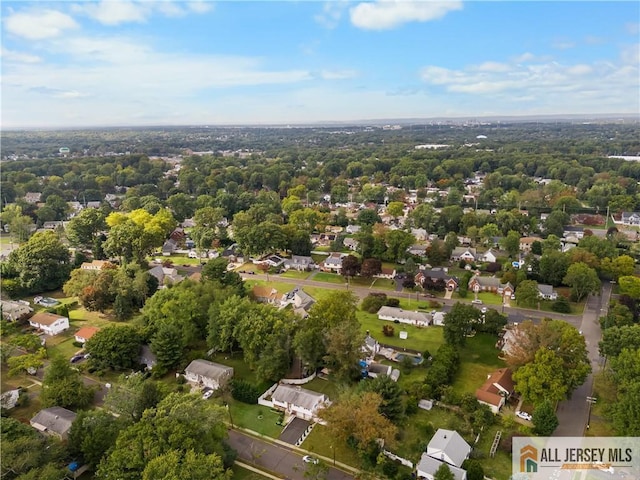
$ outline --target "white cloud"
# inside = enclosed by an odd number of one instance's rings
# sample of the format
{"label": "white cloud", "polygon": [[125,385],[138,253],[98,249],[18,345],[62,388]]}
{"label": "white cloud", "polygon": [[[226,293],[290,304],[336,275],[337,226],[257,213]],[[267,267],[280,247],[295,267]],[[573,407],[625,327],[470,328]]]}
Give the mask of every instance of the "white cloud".
{"label": "white cloud", "polygon": [[512,69],[509,65],[503,63],[497,62],[488,61],[474,67],[473,68],[479,71],[486,72],[506,72]]}
{"label": "white cloud", "polygon": [[77,23],[70,16],[55,10],[46,9],[44,10],[31,10],[14,13],[10,13],[4,20],[4,25],[7,32],[31,40],[39,40],[56,37],[68,30],[74,29],[78,27]]}
{"label": "white cloud", "polygon": [[74,11],[88,15],[91,18],[105,25],[109,25],[113,26],[129,22],[143,23],[150,14],[152,9],[152,3],[146,3],[146,4],[124,0],[120,1],[108,0],[103,0],[97,3],[90,2],[74,5]]}
{"label": "white cloud", "polygon": [[568,67],[566,70],[567,73],[571,75],[585,75],[591,73],[594,69],[589,65],[582,64],[578,64]]}
{"label": "white cloud", "polygon": [[621,58],[622,62],[626,64],[638,66],[640,63],[640,44],[636,44],[632,45],[629,45],[622,48],[621,54]]}
{"label": "white cloud", "polygon": [[340,80],[354,78],[357,76],[357,71],[353,70],[322,70],[320,73],[321,78],[325,80]]}
{"label": "white cloud", "polygon": [[640,22],[630,22],[626,24],[625,25],[625,29],[629,35],[632,35],[637,36],[640,32]]}
{"label": "white cloud", "polygon": [[348,4],[347,0],[336,0],[325,2],[323,5],[322,12],[314,16],[315,21],[319,24],[328,29],[333,29],[337,27],[342,17],[344,10],[347,8]]}
{"label": "white cloud", "polygon": [[209,2],[201,1],[193,1],[186,4],[189,10],[195,13],[203,14],[208,12],[213,9],[213,3]]}
{"label": "white cloud", "polygon": [[5,62],[30,63],[39,63],[43,60],[39,56],[28,53],[13,51],[2,48],[1,52],[2,58]]}
{"label": "white cloud", "polygon": [[361,3],[350,9],[350,16],[352,24],[358,28],[370,30],[381,30],[392,29],[405,23],[414,22],[425,22],[442,18],[449,12],[462,9],[462,2],[458,0],[444,1],[416,1],[394,0],[378,0],[371,3]]}

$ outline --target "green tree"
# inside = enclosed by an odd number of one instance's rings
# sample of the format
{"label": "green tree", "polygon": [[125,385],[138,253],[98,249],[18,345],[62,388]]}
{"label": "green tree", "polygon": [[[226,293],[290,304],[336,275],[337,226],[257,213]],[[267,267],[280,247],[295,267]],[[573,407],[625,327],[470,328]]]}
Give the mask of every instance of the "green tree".
{"label": "green tree", "polygon": [[387,248],[387,258],[391,261],[398,261],[406,257],[407,255],[406,251],[411,245],[415,243],[415,237],[409,233],[401,230],[391,230],[385,234],[385,241]]}
{"label": "green tree", "polygon": [[350,437],[354,440],[359,450],[363,451],[380,438],[384,439],[386,446],[394,446],[397,429],[391,422],[378,411],[382,400],[379,394],[372,392],[367,392],[360,394],[353,391],[346,391],[333,404],[323,409],[319,413],[322,419],[326,421],[330,436],[345,443]]}
{"label": "green tree", "polygon": [[91,248],[99,233],[106,228],[105,216],[100,209],[90,208],[85,208],[70,220],[65,230],[65,234],[70,243],[75,246],[81,246],[87,248]]}
{"label": "green tree", "polygon": [[105,407],[109,410],[117,414],[127,421],[138,421],[146,409],[154,408],[162,398],[163,394],[160,389],[157,382],[150,380],[146,380],[142,374],[138,373],[128,375],[120,375],[117,382],[114,383],[105,397]]}
{"label": "green tree", "polygon": [[88,464],[92,467],[97,466],[108,451],[114,445],[120,431],[126,426],[122,420],[103,410],[93,410],[89,411],[80,411],[70,429],[68,439],[69,451],[75,457],[80,456]]}
{"label": "green tree", "polygon": [[370,278],[380,273],[382,268],[382,263],[380,259],[370,258],[366,258],[362,263],[360,272],[361,276],[366,278]]}
{"label": "green tree", "polygon": [[28,241],[10,254],[9,263],[17,273],[21,286],[29,292],[41,292],[53,290],[60,288],[68,277],[71,267],[71,263],[69,251],[54,232],[48,231],[35,233]]}
{"label": "green tree", "polygon": [[341,272],[343,276],[347,278],[356,276],[360,270],[360,263],[358,258],[352,255],[348,255],[342,259],[342,267]]}
{"label": "green tree", "polygon": [[525,399],[537,406],[546,401],[553,402],[562,401],[567,393],[567,387],[562,376],[563,360],[553,351],[542,348],[536,352],[533,362],[527,364],[521,367],[512,375],[515,383],[515,390],[521,394]]}
{"label": "green tree", "polygon": [[635,276],[619,276],[620,293],[627,295],[635,300],[640,300],[640,278]]}
{"label": "green tree", "polygon": [[70,279],[63,285],[63,291],[66,296],[79,296],[86,287],[93,285],[99,274],[96,271],[83,269],[76,269],[71,271]]}
{"label": "green tree", "polygon": [[453,473],[449,467],[446,463],[442,463],[438,468],[435,473],[434,476],[434,480],[455,480],[455,477]]}
{"label": "green tree", "polygon": [[485,475],[484,470],[481,464],[476,460],[465,460],[463,467],[467,473],[467,480],[484,480]]}
{"label": "green tree", "polygon": [[[209,455],[215,454],[226,460],[226,448],[223,443],[226,436],[226,427],[224,423],[227,413],[224,408],[202,399],[200,395],[188,395],[172,393],[164,399],[154,408],[147,409],[140,420],[127,428],[120,433],[113,448],[101,462],[97,470],[97,476],[104,478],[117,478],[125,480],[140,479],[151,461],[173,450],[185,453],[191,450],[198,454]],[[160,468],[166,462],[161,462]]]}
{"label": "green tree", "polygon": [[32,218],[27,215],[24,215],[20,205],[12,204],[14,205],[6,205],[0,215],[0,218],[4,224],[8,224],[11,237],[14,241],[20,243],[26,241],[29,237],[31,233],[31,227],[33,224]]}
{"label": "green tree", "polygon": [[470,333],[474,323],[478,322],[480,318],[480,311],[472,306],[457,302],[444,317],[444,338],[446,343],[453,346],[463,346],[466,342],[466,335]]}
{"label": "green tree", "polygon": [[359,212],[357,219],[357,223],[362,226],[367,225],[371,226],[382,221],[376,210],[370,209],[364,209]]}
{"label": "green tree", "polygon": [[402,202],[390,202],[387,206],[386,210],[388,214],[397,219],[398,218],[403,216],[404,214],[404,203]]}
{"label": "green tree", "polygon": [[193,216],[196,209],[196,200],[191,196],[182,192],[178,192],[170,196],[167,200],[167,204],[173,213],[174,218],[179,222],[183,222],[184,220]]}
{"label": "green tree", "polygon": [[112,326],[104,328],[92,336],[85,344],[85,349],[91,356],[89,360],[90,365],[98,369],[107,369],[118,370],[131,369],[135,368],[138,364],[139,353],[142,342],[141,336],[137,328],[122,325],[124,326]]}
{"label": "green tree", "polygon": [[554,251],[552,252],[544,253],[541,258],[539,264],[539,271],[542,282],[550,284],[554,286],[559,286],[562,282],[567,273],[569,265],[569,259],[567,255],[561,252]]}
{"label": "green tree", "polygon": [[171,450],[151,460],[147,465],[142,473],[142,480],[154,480],[158,479],[171,480],[179,480],[187,478],[194,480],[231,480],[233,473],[231,469],[225,469],[221,457],[217,454],[209,454],[197,453],[193,450],[189,450],[185,452],[177,450]]}
{"label": "green tree", "polygon": [[623,349],[627,348],[632,350],[636,350],[640,349],[640,325],[626,325],[621,327],[616,326],[604,329],[602,341],[599,342],[599,350],[601,355],[608,357],[615,357],[619,355]]}
{"label": "green tree", "polygon": [[153,370],[154,375],[161,376],[165,374],[170,370],[178,365],[182,358],[184,349],[186,344],[179,326],[168,321],[161,321],[156,323],[156,331],[151,340],[150,346],[152,351],[156,356],[157,360]]}
{"label": "green tree", "polygon": [[633,275],[635,268],[635,262],[633,258],[627,255],[621,255],[613,259],[607,257],[602,260],[601,268],[605,272],[613,279],[617,281],[620,277]]}
{"label": "green tree", "polygon": [[46,369],[42,385],[41,401],[44,407],[57,406],[71,409],[86,408],[90,403],[93,396],[93,390],[84,385],[79,372],[71,368],[69,361],[62,357],[53,357]]}
{"label": "green tree", "polygon": [[44,360],[47,355],[45,348],[40,348],[37,353],[9,357],[6,361],[9,368],[8,376],[12,376],[27,373],[35,375],[38,369],[44,365]]}
{"label": "green tree", "polygon": [[616,402],[610,408],[612,413],[610,413],[615,430],[618,435],[629,436],[636,436],[640,435],[640,406],[637,400],[640,396],[640,381],[634,381],[622,391],[618,393]]}
{"label": "green tree", "polygon": [[549,401],[544,401],[535,408],[533,415],[534,433],[543,436],[551,436],[557,427],[559,422],[553,407]]}
{"label": "green tree", "polygon": [[539,295],[538,284],[536,281],[530,280],[526,280],[519,283],[516,292],[517,300],[517,304],[520,306],[528,307],[532,308],[537,306],[540,299]]}
{"label": "green tree", "polygon": [[381,396],[381,402],[379,408],[379,412],[394,423],[398,423],[404,416],[404,405],[402,399],[402,390],[398,384],[386,375],[381,375],[370,381],[361,382],[358,389],[363,392],[371,391]]}
{"label": "green tree", "polygon": [[572,264],[568,269],[567,273],[563,280],[564,283],[572,287],[572,297],[579,301],[581,300],[589,294],[598,292],[600,288],[600,281],[595,270],[582,262]]}
{"label": "green tree", "polygon": [[506,236],[502,238],[500,244],[507,252],[511,257],[513,257],[518,254],[519,250],[521,236],[519,232],[512,230],[510,230]]}

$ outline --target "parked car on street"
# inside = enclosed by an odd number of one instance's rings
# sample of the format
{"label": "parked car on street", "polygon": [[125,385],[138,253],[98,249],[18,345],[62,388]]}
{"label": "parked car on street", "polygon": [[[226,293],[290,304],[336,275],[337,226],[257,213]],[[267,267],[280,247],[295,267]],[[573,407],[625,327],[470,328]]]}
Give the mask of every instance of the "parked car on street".
{"label": "parked car on street", "polygon": [[319,464],[319,460],[317,458],[307,455],[306,455],[302,458],[305,463]]}

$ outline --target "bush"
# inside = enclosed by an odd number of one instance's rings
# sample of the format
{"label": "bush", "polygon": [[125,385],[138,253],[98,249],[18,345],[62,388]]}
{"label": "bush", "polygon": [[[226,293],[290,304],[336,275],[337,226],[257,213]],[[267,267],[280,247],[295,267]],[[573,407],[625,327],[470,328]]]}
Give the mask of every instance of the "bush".
{"label": "bush", "polygon": [[396,298],[388,298],[385,303],[386,306],[393,307],[399,307],[400,303],[400,300]]}
{"label": "bush", "polygon": [[85,345],[81,342],[75,341],[71,344],[74,346],[78,348],[83,348],[84,346]]}
{"label": "bush", "polygon": [[361,309],[370,313],[376,313],[380,308],[386,304],[387,300],[386,294],[382,293],[374,293],[368,295],[362,302]]}
{"label": "bush", "polygon": [[557,300],[553,303],[551,307],[554,312],[563,313],[571,313],[571,308],[570,304],[567,299],[563,296],[559,296]]}
{"label": "bush", "polygon": [[394,327],[390,325],[384,325],[382,330],[384,335],[385,336],[389,337],[393,337],[394,335]]}
{"label": "bush", "polygon": [[389,478],[394,477],[398,472],[398,464],[390,459],[385,457],[385,459],[382,464],[382,470],[383,474]]}
{"label": "bush", "polygon": [[498,262],[491,262],[486,265],[486,271],[490,273],[495,273],[501,271],[502,267],[502,265]]}
{"label": "bush", "polygon": [[234,379],[230,382],[232,397],[237,400],[249,404],[257,404],[258,399],[261,393],[261,392],[248,382],[242,380]]}

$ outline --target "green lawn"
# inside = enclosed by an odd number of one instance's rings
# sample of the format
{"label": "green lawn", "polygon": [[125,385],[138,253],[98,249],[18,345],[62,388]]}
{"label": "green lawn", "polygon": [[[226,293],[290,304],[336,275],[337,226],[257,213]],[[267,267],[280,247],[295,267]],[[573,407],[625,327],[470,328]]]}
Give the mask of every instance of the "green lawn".
{"label": "green lawn", "polygon": [[316,378],[308,383],[302,385],[303,388],[311,390],[317,392],[325,394],[332,400],[336,400],[339,394],[340,387],[330,380],[318,378]]}
{"label": "green lawn", "polygon": [[211,361],[235,368],[234,369],[234,378],[240,379],[248,382],[257,388],[262,392],[268,389],[274,382],[266,382],[258,380],[255,374],[250,368],[243,358],[242,352],[234,352],[233,354],[225,353],[215,353],[210,358]]}
{"label": "green lawn", "polygon": [[281,417],[280,413],[276,413],[270,408],[256,404],[252,405],[241,402],[235,400],[231,400],[230,404],[230,411],[232,420],[234,425],[243,427],[259,433],[273,438],[277,438],[283,430],[282,426],[277,424]]}
{"label": "green lawn", "polygon": [[598,400],[592,407],[591,414],[590,427],[585,436],[614,436],[615,433],[610,423],[606,417],[606,408],[616,402],[616,386],[612,384],[612,380],[607,378],[605,374],[601,372],[594,376],[594,390],[593,394]]}
{"label": "green lawn", "polygon": [[[362,333],[369,331],[372,336],[382,343],[388,344],[400,348],[408,348],[420,351],[428,350],[434,353],[443,342],[442,327],[428,327],[420,328],[412,325],[395,323],[378,319],[377,314],[371,314],[361,310],[357,310],[357,317],[360,322]],[[383,336],[382,331],[383,325],[390,325],[394,327],[394,337],[389,337]],[[400,330],[408,332],[408,337],[405,341],[399,338],[399,334]]]}
{"label": "green lawn", "polygon": [[346,285],[346,279],[340,275],[329,273],[323,272],[319,272],[314,275],[312,279],[316,281],[335,284],[341,284]]}
{"label": "green lawn", "polygon": [[328,458],[334,458],[335,453],[335,460],[357,468],[360,466],[360,460],[355,450],[350,447],[343,442],[338,441],[329,434],[328,428],[317,423],[303,443],[301,447],[313,453],[324,456]]}
{"label": "green lawn", "polygon": [[234,480],[263,480],[269,478],[252,471],[244,468],[237,465],[232,465],[233,477]]}
{"label": "green lawn", "polygon": [[295,284],[276,281],[256,280],[248,280],[244,283],[248,286],[249,290],[253,288],[254,285],[268,286],[277,289],[278,293],[283,294],[293,290],[296,286]]}
{"label": "green lawn", "polygon": [[310,273],[311,272],[303,271],[292,270],[294,269],[285,272],[279,275],[279,276],[284,278],[301,279],[303,280],[309,277]]}
{"label": "green lawn", "polygon": [[505,362],[498,358],[499,351],[495,347],[497,337],[487,334],[478,334],[475,336],[467,339],[466,345],[460,350],[461,364],[460,368],[456,376],[453,385],[454,392],[459,394],[468,393],[474,394],[476,390],[486,381],[487,375],[496,370],[505,366]]}

